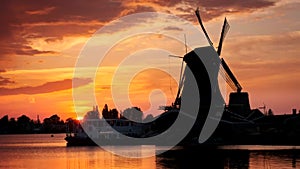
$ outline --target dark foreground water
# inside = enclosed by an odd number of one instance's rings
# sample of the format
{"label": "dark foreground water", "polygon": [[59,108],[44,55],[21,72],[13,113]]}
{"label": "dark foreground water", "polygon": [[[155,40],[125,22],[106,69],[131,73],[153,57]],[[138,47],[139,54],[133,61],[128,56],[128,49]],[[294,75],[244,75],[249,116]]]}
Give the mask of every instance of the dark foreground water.
{"label": "dark foreground water", "polygon": [[[98,147],[66,147],[66,143],[64,140],[65,134],[55,134],[54,137],[50,137],[50,134],[41,134],[37,135],[0,135],[0,168],[11,169],[54,169],[85,169],[108,168],[129,168],[127,169],[142,168],[148,169],[155,168],[249,168],[253,169],[270,168],[300,168],[300,147],[284,146],[229,146],[221,147],[215,150],[206,150],[200,149],[184,150],[179,148],[160,155],[146,158],[128,158],[115,155]],[[149,152],[150,151],[161,150],[164,148],[152,147],[145,147],[140,150]],[[121,147],[125,150],[130,150],[132,147]]]}

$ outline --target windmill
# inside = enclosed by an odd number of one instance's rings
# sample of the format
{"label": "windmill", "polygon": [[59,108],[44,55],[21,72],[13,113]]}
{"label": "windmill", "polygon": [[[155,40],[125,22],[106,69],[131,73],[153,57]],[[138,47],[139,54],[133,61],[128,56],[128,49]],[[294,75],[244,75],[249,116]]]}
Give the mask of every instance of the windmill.
{"label": "windmill", "polygon": [[[202,144],[217,127],[220,121],[225,119],[225,123],[234,124],[234,121],[238,119],[249,124],[253,125],[247,118],[251,113],[248,94],[247,92],[242,92],[242,87],[234,75],[225,61],[221,56],[223,42],[230,27],[226,18],[225,18],[220,37],[219,43],[217,48],[214,47],[212,42],[207,33],[200,17],[199,7],[195,12],[202,30],[210,46],[204,46],[195,48],[191,51],[186,53],[183,57],[179,56],[169,55],[171,57],[182,58],[182,64],[180,72],[180,76],[177,94],[174,103],[170,106],[166,106],[162,107],[165,111],[161,117],[161,124],[170,123],[173,121],[169,119],[175,119],[179,113],[185,117],[196,119],[190,131],[183,140],[182,142],[188,142],[197,138]],[[218,83],[218,75],[219,71],[228,84],[233,90],[229,96],[229,102],[227,106],[221,93]],[[196,109],[196,114],[193,114]],[[183,62],[185,63],[183,69]],[[205,131],[204,135],[202,131]]]}
{"label": "windmill", "polygon": [[228,111],[237,113],[241,115],[247,116],[251,111],[250,106],[248,93],[246,92],[240,92],[242,91],[242,87],[235,76],[234,75],[225,61],[224,58],[220,57],[221,55],[224,40],[228,31],[229,31],[230,26],[227,21],[226,17],[225,17],[223,25],[219,42],[217,48],[214,48],[213,44],[209,37],[208,33],[206,31],[200,16],[199,8],[195,9],[195,13],[198,19],[198,21],[204,33],[206,38],[209,43],[216,51],[220,58],[220,71],[222,76],[230,87],[236,92],[231,92],[229,96],[229,102],[227,106]]}
{"label": "windmill", "polygon": [[[198,21],[205,36],[210,46],[212,46],[215,50],[220,60],[220,68],[219,72],[229,86],[234,92],[231,92],[229,96],[229,102],[227,106],[227,110],[233,112],[243,115],[247,116],[251,110],[250,108],[249,97],[247,92],[242,92],[242,87],[224,59],[224,58],[220,57],[221,55],[224,40],[229,30],[230,26],[225,17],[224,21],[219,42],[217,48],[214,47],[212,42],[204,26],[200,16],[199,7],[195,11]],[[193,72],[199,86],[201,86],[205,80],[201,79],[205,74],[199,75],[206,69],[201,69],[201,61],[197,57],[195,52],[197,48],[192,51],[188,53],[183,57],[177,56],[170,56],[173,57],[183,58],[190,68],[194,70],[191,71]],[[170,108],[172,107],[177,109],[181,107],[181,96],[183,91],[184,85],[187,79],[183,70],[183,64],[181,70],[179,84],[177,93],[176,98],[172,106],[165,108]],[[208,90],[203,90],[204,86],[200,87],[205,96],[202,95],[202,101],[206,99],[209,100],[210,95]]]}

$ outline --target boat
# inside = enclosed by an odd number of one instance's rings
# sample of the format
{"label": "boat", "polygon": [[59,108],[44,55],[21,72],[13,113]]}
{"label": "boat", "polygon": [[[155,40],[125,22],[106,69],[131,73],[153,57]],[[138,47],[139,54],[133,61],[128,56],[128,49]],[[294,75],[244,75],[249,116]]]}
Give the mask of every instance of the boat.
{"label": "boat", "polygon": [[147,125],[143,125],[139,123],[123,118],[110,118],[112,119],[100,118],[99,115],[98,106],[95,106],[92,111],[87,112],[85,118],[81,120],[80,124],[74,126],[71,121],[72,129],[71,131],[70,124],[67,124],[67,131],[65,139],[67,142],[67,146],[84,146],[107,145],[124,145],[124,144],[128,145],[128,143],[122,142],[122,137],[126,136],[131,137],[141,137],[147,130]]}

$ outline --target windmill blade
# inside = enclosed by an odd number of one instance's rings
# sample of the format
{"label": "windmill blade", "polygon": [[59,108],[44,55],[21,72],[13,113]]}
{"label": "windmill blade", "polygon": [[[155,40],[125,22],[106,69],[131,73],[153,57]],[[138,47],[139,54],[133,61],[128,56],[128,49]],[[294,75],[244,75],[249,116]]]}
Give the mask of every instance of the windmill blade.
{"label": "windmill blade", "polygon": [[221,55],[222,45],[226,35],[229,30],[230,26],[228,23],[226,18],[224,19],[224,23],[223,25],[221,34],[220,38],[217,52],[219,55],[219,56]]}
{"label": "windmill blade", "polygon": [[172,55],[167,55],[170,57],[179,58],[184,58],[182,56]]}
{"label": "windmill blade", "polygon": [[221,58],[221,64],[224,69],[226,73],[229,77],[232,82],[233,82],[237,90],[237,92],[241,92],[242,88],[242,87],[239,83],[234,75],[227,64],[223,58]]}
{"label": "windmill blade", "polygon": [[210,45],[213,46],[213,44],[208,35],[208,34],[205,29],[200,16],[199,7],[198,7],[195,12],[196,15],[198,19],[198,21],[207,39]]}

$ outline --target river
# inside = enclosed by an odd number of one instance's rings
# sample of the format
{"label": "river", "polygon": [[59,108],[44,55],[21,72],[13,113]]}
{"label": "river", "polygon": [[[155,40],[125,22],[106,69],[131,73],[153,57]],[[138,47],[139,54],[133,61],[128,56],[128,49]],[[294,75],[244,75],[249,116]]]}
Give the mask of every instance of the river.
{"label": "river", "polygon": [[[119,156],[109,152],[99,147],[66,147],[66,143],[64,139],[65,134],[54,134],[52,138],[50,134],[29,134],[25,135],[0,135],[0,168],[11,169],[87,169],[110,168],[118,169],[121,168],[135,169],[170,168],[208,168],[223,168],[227,169],[236,168],[248,168],[252,169],[271,168],[300,168],[300,147],[286,146],[228,146],[220,147],[216,150],[196,150],[192,152],[183,150],[179,148],[160,155],[144,158],[131,158]],[[130,149],[130,147],[121,147],[124,149]]]}

